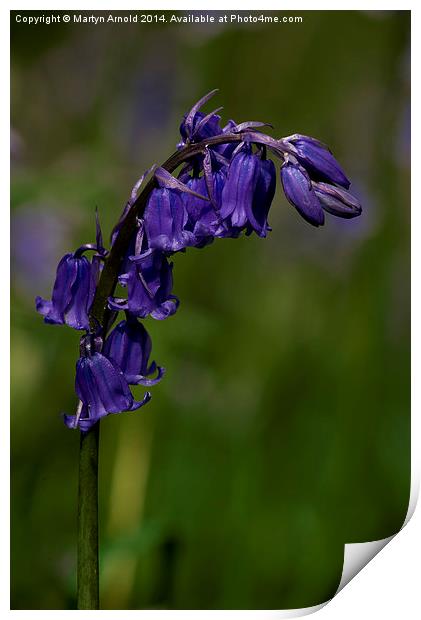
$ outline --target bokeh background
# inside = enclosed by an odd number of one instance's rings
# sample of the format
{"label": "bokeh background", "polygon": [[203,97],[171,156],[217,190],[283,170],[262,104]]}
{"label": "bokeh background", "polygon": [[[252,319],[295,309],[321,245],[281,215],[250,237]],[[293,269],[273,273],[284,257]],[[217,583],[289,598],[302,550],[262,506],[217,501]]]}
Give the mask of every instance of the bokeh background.
{"label": "bokeh background", "polygon": [[34,310],[34,295],[49,296],[59,257],[94,237],[94,209],[98,206],[105,233],[109,234],[136,178],[153,163],[162,163],[175,148],[180,118],[199,97],[216,86],[221,90],[214,105],[224,105],[224,119],[271,121],[276,137],[298,132],[312,135],[329,144],[349,175],[365,209],[361,218],[347,222],[328,217],[325,228],[315,230],[303,221],[278,190],[269,217],[273,230],[268,239],[217,240],[212,246],[175,257],[175,293],[182,299],[178,314],[164,322],[146,321],[153,340],[153,358],[168,369],[164,381],[153,389],[153,401],[138,413],[107,417],[101,427],[100,474],[101,594],[103,609],[172,608],[283,608],[316,605],[333,595],[341,577],[344,543],[374,540],[396,533],[406,516],[410,482],[409,415],[409,113],[410,12],[345,12],[301,12],[303,23],[240,26],[152,24],[26,26],[11,18],[12,44],[12,608],[74,608],[77,480],[79,436],[64,427],[59,413],[75,411],[74,370],[79,336],[67,328],[45,326]]}

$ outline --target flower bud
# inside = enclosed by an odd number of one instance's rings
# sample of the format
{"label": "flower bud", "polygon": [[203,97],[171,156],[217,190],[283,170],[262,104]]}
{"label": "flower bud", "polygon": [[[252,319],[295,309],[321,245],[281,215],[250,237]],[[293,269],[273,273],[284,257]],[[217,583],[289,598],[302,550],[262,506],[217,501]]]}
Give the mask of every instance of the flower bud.
{"label": "flower bud", "polygon": [[328,148],[318,141],[312,138],[305,136],[298,136],[290,141],[295,148],[294,154],[300,163],[305,167],[312,179],[327,181],[341,186],[347,189],[351,185],[343,170]]}
{"label": "flower bud", "polygon": [[299,165],[288,160],[281,168],[281,179],[286,198],[295,207],[305,220],[316,227],[324,224],[324,213],[319,201],[314,191],[309,177],[306,171]]}
{"label": "flower bud", "polygon": [[362,208],[357,199],[348,191],[326,183],[318,182],[320,183],[313,183],[314,192],[319,200],[321,205],[324,210],[338,217],[349,219],[359,216],[361,214]]}

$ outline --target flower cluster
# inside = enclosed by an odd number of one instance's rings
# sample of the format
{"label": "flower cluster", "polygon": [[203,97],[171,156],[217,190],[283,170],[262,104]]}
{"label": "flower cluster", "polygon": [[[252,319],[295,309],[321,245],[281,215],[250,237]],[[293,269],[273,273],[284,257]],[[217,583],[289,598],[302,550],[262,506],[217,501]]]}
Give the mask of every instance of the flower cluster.
{"label": "flower cluster", "polygon": [[[172,292],[173,284],[171,256],[190,247],[203,248],[217,238],[236,238],[243,232],[265,237],[270,230],[268,216],[276,188],[276,168],[268,153],[281,161],[280,176],[286,198],[310,225],[319,226],[324,223],[324,212],[346,219],[360,215],[361,207],[357,199],[348,191],[350,183],[341,167],[327,147],[313,138],[297,134],[277,140],[262,132],[265,123],[252,121],[238,124],[231,120],[222,128],[217,109],[207,115],[200,110],[216,91],[212,91],[198,102],[184,117],[180,127],[181,141],[177,146],[177,151],[164,167],[154,167],[137,182],[120,219],[111,236],[110,253],[104,248],[97,218],[96,243],[82,246],[72,254],[66,254],[59,263],[51,301],[37,297],[35,306],[47,323],[65,324],[88,333],[81,338],[80,357],[77,363],[75,388],[79,403],[76,414],[64,416],[66,425],[86,432],[102,417],[112,413],[136,410],[151,399],[148,391],[141,401],[135,401],[129,385],[151,386],[161,380],[165,370],[149,362],[152,341],[140,320],[149,317],[162,321],[176,312],[180,301]],[[134,209],[137,215],[125,252],[120,258],[117,280],[128,292],[125,298],[109,296],[107,302],[107,320],[97,325],[91,310],[103,266],[115,249],[117,238]],[[120,310],[126,316],[110,333],[106,333]],[[137,195],[146,175],[153,170],[153,180]],[[138,209],[142,194],[146,201],[144,210]],[[84,255],[88,251],[95,252],[91,261]],[[177,176],[170,174],[179,168]]]}

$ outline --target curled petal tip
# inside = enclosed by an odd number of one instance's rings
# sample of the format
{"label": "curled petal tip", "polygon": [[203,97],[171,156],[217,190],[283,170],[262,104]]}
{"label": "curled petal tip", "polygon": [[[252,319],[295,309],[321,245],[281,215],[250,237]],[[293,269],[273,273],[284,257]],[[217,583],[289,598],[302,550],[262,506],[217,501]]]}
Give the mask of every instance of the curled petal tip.
{"label": "curled petal tip", "polygon": [[146,391],[142,400],[143,401],[134,401],[132,407],[127,411],[134,411],[140,408],[149,402],[152,398],[151,392]]}
{"label": "curled petal tip", "polygon": [[129,384],[134,385],[152,386],[160,382],[163,377],[165,373],[165,368],[161,367],[157,367],[157,376],[154,378],[149,378],[145,376],[141,375],[128,375],[127,378]]}
{"label": "curled petal tip", "polygon": [[190,136],[193,128],[194,118],[196,114],[204,104],[208,101],[217,93],[219,89],[214,89],[205,95],[194,104],[187,116],[185,120],[185,124],[188,136]]}

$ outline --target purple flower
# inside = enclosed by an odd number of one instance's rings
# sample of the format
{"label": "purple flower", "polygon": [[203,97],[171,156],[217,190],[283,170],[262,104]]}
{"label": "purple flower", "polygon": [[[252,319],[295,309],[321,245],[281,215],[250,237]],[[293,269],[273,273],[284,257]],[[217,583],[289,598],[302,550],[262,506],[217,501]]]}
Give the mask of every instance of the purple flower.
{"label": "purple flower", "polygon": [[[104,355],[115,362],[123,372],[126,380],[130,384],[135,385],[139,384],[147,386],[154,385],[160,381],[165,371],[162,367],[157,367],[154,361],[149,366],[149,361],[152,345],[151,338],[143,325],[134,317],[127,313],[126,320],[121,321],[113,330],[105,342],[103,351]],[[146,378],[154,372],[158,370],[157,378],[151,379]]]}
{"label": "purple flower", "polygon": [[57,324],[65,324],[77,330],[89,330],[89,311],[93,300],[100,264],[98,256],[94,258],[92,262],[80,254],[85,250],[83,245],[75,254],[66,254],[59,263],[57,270],[55,283],[53,289],[51,301],[36,296],[36,310],[43,316],[46,323]]}
{"label": "purple flower", "polygon": [[[186,227],[192,232],[196,239],[196,247],[200,248],[212,242],[215,236],[228,236],[229,229],[222,221],[219,211],[222,203],[222,191],[226,178],[226,172],[219,168],[217,171],[212,171],[210,179],[211,186],[212,200],[205,201],[194,195],[183,193],[183,199],[188,216]],[[184,177],[185,185],[196,193],[206,196],[209,194],[205,176],[197,176],[187,177]]]}
{"label": "purple flower", "polygon": [[247,148],[237,153],[233,158],[230,164],[228,172],[228,176],[222,192],[222,198],[221,217],[224,219],[228,218],[232,226],[240,229],[246,226],[248,222],[248,214],[251,212],[254,192],[257,184],[259,173],[259,163],[257,158],[251,153],[251,149]]}
{"label": "purple flower", "polygon": [[320,182],[319,183],[313,182],[313,189],[323,209],[335,216],[348,219],[356,217],[360,215],[362,211],[362,207],[356,198],[348,191],[326,183]]}
{"label": "purple flower", "polygon": [[261,237],[265,237],[269,227],[267,221],[269,210],[274,197],[276,186],[276,171],[272,160],[259,160],[259,174],[255,190],[253,196],[252,209],[248,212],[249,226]]}
{"label": "purple flower", "polygon": [[68,428],[80,428],[84,433],[103,417],[109,414],[136,410],[150,400],[151,396],[148,391],[141,402],[135,401],[122,371],[116,363],[99,352],[96,352],[89,356],[80,358],[76,365],[76,373],[75,390],[82,404],[76,415],[64,415],[64,422]]}
{"label": "purple flower", "polygon": [[[80,401],[75,416],[65,415],[66,426],[87,432],[99,419],[109,414],[138,409],[151,398],[148,391],[141,402],[134,401],[129,385],[152,385],[161,380],[165,370],[149,360],[152,346],[147,330],[139,320],[149,316],[158,320],[166,319],[177,311],[179,300],[173,293],[172,263],[168,263],[168,255],[190,247],[203,248],[216,238],[237,237],[243,232],[265,237],[269,231],[268,216],[276,186],[276,171],[273,161],[267,159],[267,153],[281,159],[281,179],[286,198],[310,224],[318,227],[324,223],[324,211],[343,218],[360,216],[362,206],[348,190],[349,182],[343,170],[327,147],[313,138],[297,134],[278,140],[261,132],[266,123],[258,121],[228,122],[222,129],[217,109],[205,114],[201,109],[217,91],[212,91],[199,100],[184,117],[180,127],[182,141],[176,147],[181,151],[173,155],[160,167],[153,166],[135,183],[123,212],[111,235],[112,247],[98,294],[98,303],[115,288],[116,279],[127,291],[127,298],[108,297],[108,306],[89,319],[100,269],[107,253],[102,244],[102,236],[97,216],[96,244],[88,244],[63,257],[59,264],[51,301],[36,297],[36,307],[47,323],[66,324],[89,333],[81,340],[81,356],[77,363],[75,388]],[[125,311],[127,317],[115,326],[103,344],[101,334],[107,334],[119,311]],[[140,193],[145,177],[152,172],[154,176]],[[95,250],[91,263],[83,254],[88,250]],[[95,334],[89,331],[95,321],[98,327]],[[169,173],[180,168],[177,179]]]}
{"label": "purple flower", "polygon": [[[196,240],[196,247],[202,247],[212,241],[218,226],[219,218],[214,207],[210,201],[204,201],[193,195],[185,194],[182,196],[187,215],[186,228],[192,232]],[[207,195],[208,193],[204,176],[200,177],[196,176],[185,176],[184,183],[192,190],[203,195]]]}
{"label": "purple flower", "polygon": [[149,315],[158,320],[163,320],[176,312],[179,304],[178,298],[171,294],[173,284],[172,271],[172,266],[161,251],[148,250],[140,255],[129,257],[129,270],[119,276],[120,284],[127,287],[128,293],[128,300],[115,298],[109,299],[109,308],[116,310],[125,310],[140,318],[144,318]]}
{"label": "purple flower", "polygon": [[158,249],[167,252],[174,252],[179,251],[190,245],[195,245],[195,240],[194,235],[185,229],[188,216],[179,191],[165,188],[157,188],[152,191],[145,210],[144,219],[145,231],[150,249]]}
{"label": "purple flower", "polygon": [[281,169],[281,179],[283,187],[287,200],[297,209],[304,219],[316,227],[324,224],[324,215],[323,210],[313,188],[309,177],[306,171],[300,165],[286,160]]}
{"label": "purple flower", "polygon": [[273,162],[261,159],[259,155],[253,154],[250,146],[246,146],[233,157],[229,167],[227,179],[222,191],[222,203],[220,214],[223,219],[228,221],[233,228],[238,230],[247,227],[250,233],[253,229],[259,236],[264,237],[268,229],[267,216],[274,195],[276,183],[276,176]]}
{"label": "purple flower", "polygon": [[188,214],[182,196],[187,194],[205,202],[210,201],[207,197],[195,192],[178,179],[175,178],[163,168],[156,168],[155,177],[160,187],[152,191],[145,210],[144,219],[144,227],[149,249],[156,249],[166,252],[176,252],[182,250],[186,247],[196,245],[196,239],[192,231],[187,229]]}
{"label": "purple flower", "polygon": [[326,146],[317,140],[307,136],[297,135],[288,140],[293,144],[294,150],[294,155],[298,160],[306,169],[312,178],[317,181],[320,180],[330,182],[348,189],[351,184],[340,165]]}

